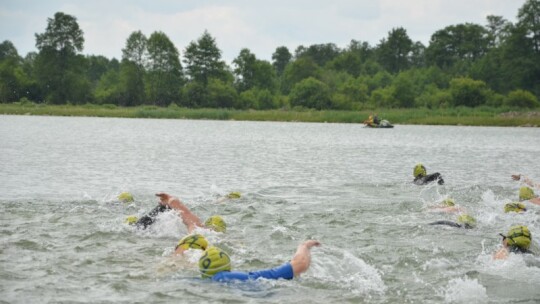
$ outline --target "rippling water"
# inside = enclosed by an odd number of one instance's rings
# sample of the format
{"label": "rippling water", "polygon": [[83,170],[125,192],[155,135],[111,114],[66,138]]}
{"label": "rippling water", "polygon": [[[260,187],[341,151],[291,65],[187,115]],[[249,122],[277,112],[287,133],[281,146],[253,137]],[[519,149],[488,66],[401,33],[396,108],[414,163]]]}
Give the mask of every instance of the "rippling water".
{"label": "rippling water", "polygon": [[[533,303],[540,301],[540,256],[513,256],[505,261],[493,261],[491,255],[500,245],[499,232],[505,233],[512,224],[527,224],[531,230],[536,252],[540,233],[540,206],[530,205],[527,214],[504,214],[502,205],[517,198],[519,183],[511,181],[510,174],[524,173],[540,181],[540,130],[535,128],[508,128],[397,126],[393,129],[366,129],[354,124],[322,124],[255,122],[0,116],[0,301],[15,303],[60,302],[152,302],[297,303],[361,302],[374,303],[506,303],[510,302]],[[196,255],[179,258],[169,257],[176,243],[187,231],[175,214],[165,212],[149,230],[138,231],[124,223],[125,216],[133,214],[143,215],[156,205],[155,193],[161,190],[178,196],[203,219],[213,214],[221,214],[229,224],[226,234],[203,231],[211,241],[230,253],[235,270],[249,270],[275,266],[291,258],[298,244],[309,237],[320,240],[324,246],[313,249],[312,267],[301,278],[290,281],[261,281],[237,284],[217,284],[200,279],[195,266]],[[464,230],[426,224],[436,220],[454,220],[456,215],[429,212],[429,207],[448,195],[478,219],[478,229]],[[429,172],[441,172],[446,185],[415,186],[411,184],[413,165],[418,162],[424,163]],[[135,203],[124,205],[114,199],[123,190],[135,195]],[[241,199],[221,202],[219,197],[231,191],[241,191]]]}

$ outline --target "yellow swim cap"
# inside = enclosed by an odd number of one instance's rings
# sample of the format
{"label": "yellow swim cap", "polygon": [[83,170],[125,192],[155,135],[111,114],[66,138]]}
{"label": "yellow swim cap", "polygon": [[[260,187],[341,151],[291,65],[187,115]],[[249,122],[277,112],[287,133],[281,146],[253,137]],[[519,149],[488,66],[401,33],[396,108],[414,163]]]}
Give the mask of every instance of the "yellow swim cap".
{"label": "yellow swim cap", "polygon": [[123,192],[118,195],[118,200],[125,203],[133,202],[134,200],[134,199],[131,193],[127,192]]}
{"label": "yellow swim cap", "polygon": [[199,270],[203,278],[209,278],[218,273],[222,271],[231,271],[231,263],[229,255],[218,247],[208,247],[203,256],[199,260]]}
{"label": "yellow swim cap", "polygon": [[504,209],[504,210],[506,213],[511,212],[523,212],[527,210],[525,205],[521,203],[517,202],[512,202],[514,203],[509,203],[505,204]]}
{"label": "yellow swim cap", "polygon": [[530,188],[525,186],[526,187],[521,187],[519,191],[519,199],[520,201],[529,200],[535,197],[534,191]]}
{"label": "yellow swim cap", "polygon": [[525,250],[529,248],[531,241],[531,235],[527,226],[512,226],[508,232],[506,236],[507,242],[508,242],[508,246],[512,247],[516,247]]}
{"label": "yellow swim cap", "polygon": [[476,219],[473,217],[467,214],[462,214],[457,218],[458,223],[464,224],[466,228],[472,228],[476,227]]}
{"label": "yellow swim cap", "polygon": [[455,202],[454,199],[450,198],[448,198],[444,200],[443,199],[442,204],[448,207],[449,207],[455,206]]}
{"label": "yellow swim cap", "polygon": [[138,217],[133,215],[129,216],[127,216],[124,222],[130,225],[131,225],[135,224],[138,220]]}
{"label": "yellow swim cap", "polygon": [[423,165],[419,163],[414,167],[413,176],[416,178],[420,176],[420,177],[424,177],[427,174],[426,169]]}
{"label": "yellow swim cap", "polygon": [[176,247],[176,249],[180,247],[181,248],[185,250],[192,248],[193,249],[197,249],[204,250],[208,247],[208,243],[205,237],[200,234],[191,234],[193,235],[188,235],[181,239]]}
{"label": "yellow swim cap", "polygon": [[237,199],[241,197],[241,193],[239,192],[232,192],[228,194],[227,197],[227,198],[232,199]]}
{"label": "yellow swim cap", "polygon": [[217,215],[213,215],[215,216],[212,216],[205,221],[205,226],[217,232],[225,232],[226,230],[226,224],[223,219],[219,216]]}

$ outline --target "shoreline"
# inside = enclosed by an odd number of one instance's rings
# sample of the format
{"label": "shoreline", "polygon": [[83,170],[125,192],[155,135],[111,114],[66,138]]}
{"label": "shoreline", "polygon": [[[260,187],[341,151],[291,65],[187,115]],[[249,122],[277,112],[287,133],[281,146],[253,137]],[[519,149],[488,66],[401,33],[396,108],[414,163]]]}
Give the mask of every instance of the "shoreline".
{"label": "shoreline", "polygon": [[401,109],[384,109],[353,111],[322,111],[298,109],[258,110],[210,109],[201,109],[181,108],[175,105],[167,107],[148,106],[128,107],[119,107],[112,105],[95,105],[91,104],[79,105],[49,105],[28,103],[22,104],[12,103],[14,104],[0,104],[0,114],[7,115],[63,116],[86,117],[148,118],[163,119],[194,119],[244,121],[308,122],[331,123],[352,123],[361,124],[371,113],[377,113],[381,119],[385,119],[396,125],[438,125],[471,126],[531,127],[540,127],[540,112],[533,110],[526,111],[522,110],[484,107],[480,108],[469,108],[429,109],[423,108]]}

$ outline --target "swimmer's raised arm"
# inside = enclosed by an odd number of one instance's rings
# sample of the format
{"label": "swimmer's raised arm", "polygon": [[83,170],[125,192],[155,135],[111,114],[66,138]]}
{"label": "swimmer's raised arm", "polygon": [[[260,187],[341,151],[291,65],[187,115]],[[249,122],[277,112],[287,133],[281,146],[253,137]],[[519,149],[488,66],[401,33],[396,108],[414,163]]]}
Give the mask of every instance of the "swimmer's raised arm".
{"label": "swimmer's raised arm", "polygon": [[160,204],[179,211],[181,217],[183,222],[186,226],[188,231],[190,233],[197,227],[204,227],[199,217],[194,214],[176,197],[174,197],[166,193],[157,193],[156,196],[160,198]]}
{"label": "swimmer's raised arm", "polygon": [[295,254],[290,262],[293,269],[294,277],[298,276],[309,268],[311,260],[311,248],[315,246],[321,246],[320,242],[313,240],[308,240],[299,245]]}

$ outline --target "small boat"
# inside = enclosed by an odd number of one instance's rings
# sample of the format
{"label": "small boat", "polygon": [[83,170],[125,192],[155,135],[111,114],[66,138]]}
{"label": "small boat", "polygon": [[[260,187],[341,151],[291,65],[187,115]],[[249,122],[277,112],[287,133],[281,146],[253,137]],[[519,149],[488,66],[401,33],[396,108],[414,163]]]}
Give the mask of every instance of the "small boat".
{"label": "small boat", "polygon": [[372,128],[392,128],[394,127],[389,121],[385,120],[381,120],[379,124],[372,123],[366,122],[365,123],[365,127]]}

